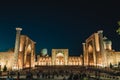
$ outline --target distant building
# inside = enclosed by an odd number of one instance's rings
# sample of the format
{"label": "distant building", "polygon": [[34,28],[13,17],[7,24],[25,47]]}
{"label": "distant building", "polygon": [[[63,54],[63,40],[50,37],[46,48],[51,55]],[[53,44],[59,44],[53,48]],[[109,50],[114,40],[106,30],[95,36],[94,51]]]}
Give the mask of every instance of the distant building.
{"label": "distant building", "polygon": [[77,56],[69,56],[69,53],[68,49],[52,49],[52,56],[46,57],[40,57],[38,54],[39,58],[38,56],[38,60],[36,64],[36,65],[43,66],[56,65],[82,65],[82,57],[80,56],[75,57]]}

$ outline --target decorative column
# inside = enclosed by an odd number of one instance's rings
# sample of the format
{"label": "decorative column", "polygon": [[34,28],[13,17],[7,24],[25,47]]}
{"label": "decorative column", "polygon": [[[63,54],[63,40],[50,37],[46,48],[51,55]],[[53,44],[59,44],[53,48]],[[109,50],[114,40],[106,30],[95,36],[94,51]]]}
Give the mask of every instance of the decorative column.
{"label": "decorative column", "polygon": [[18,56],[20,44],[20,35],[22,28],[16,28],[16,35],[15,46],[14,50],[13,63],[12,69],[18,69]]}
{"label": "decorative column", "polygon": [[64,61],[65,59],[65,64],[63,65],[68,65],[68,52],[69,54],[68,49],[64,49],[63,51],[65,56],[63,57],[65,57]]}
{"label": "decorative column", "polygon": [[52,65],[55,65],[55,49],[52,49]]}
{"label": "decorative column", "polygon": [[31,65],[32,63],[31,67],[34,67],[35,65],[35,46],[36,42],[32,42],[32,44],[31,42],[32,46],[31,57]]}

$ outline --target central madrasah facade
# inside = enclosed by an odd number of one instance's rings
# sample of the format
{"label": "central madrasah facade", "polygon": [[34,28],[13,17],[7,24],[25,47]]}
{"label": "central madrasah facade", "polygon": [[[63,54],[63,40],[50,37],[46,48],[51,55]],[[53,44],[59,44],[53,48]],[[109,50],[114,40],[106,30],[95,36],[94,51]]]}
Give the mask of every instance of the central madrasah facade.
{"label": "central madrasah facade", "polygon": [[21,69],[30,67],[32,68],[36,66],[54,66],[52,65],[62,66],[66,65],[71,66],[94,66],[109,67],[111,63],[113,65],[118,65],[120,62],[120,52],[116,52],[116,51],[112,49],[112,41],[110,41],[107,37],[103,37],[103,31],[101,30],[92,34],[91,36],[86,39],[85,43],[83,43],[83,55],[77,56],[69,56],[69,50],[67,49],[52,49],[51,54],[51,56],[45,56],[37,55],[37,59],[36,61],[35,54],[35,45],[36,43],[27,36],[25,35],[21,35],[20,33],[22,29],[23,28],[16,28],[16,37],[15,48],[12,50],[11,50],[4,52],[0,52],[0,69],[3,70],[4,66],[6,66],[8,70],[15,69]]}

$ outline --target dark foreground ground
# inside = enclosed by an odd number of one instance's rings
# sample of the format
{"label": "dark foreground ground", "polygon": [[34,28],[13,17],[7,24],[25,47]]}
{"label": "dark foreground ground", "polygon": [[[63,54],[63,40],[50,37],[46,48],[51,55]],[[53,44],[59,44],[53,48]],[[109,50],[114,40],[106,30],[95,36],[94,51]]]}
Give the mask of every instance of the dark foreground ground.
{"label": "dark foreground ground", "polygon": [[12,77],[13,79],[8,79],[11,80],[120,80],[120,71],[115,71],[110,69],[102,68],[89,67],[75,66],[74,67],[70,66],[51,67],[41,66],[42,67],[38,67],[34,69],[26,69],[17,71],[13,71],[3,72],[2,73],[0,77],[0,80],[7,80],[8,76],[10,78]]}

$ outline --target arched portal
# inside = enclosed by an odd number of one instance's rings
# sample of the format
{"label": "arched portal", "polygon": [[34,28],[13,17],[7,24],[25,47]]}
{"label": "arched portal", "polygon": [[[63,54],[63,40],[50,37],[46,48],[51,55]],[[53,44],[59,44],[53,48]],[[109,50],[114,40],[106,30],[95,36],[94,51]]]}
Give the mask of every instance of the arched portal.
{"label": "arched portal", "polygon": [[67,65],[68,61],[68,49],[52,49],[52,65]]}
{"label": "arched portal", "polygon": [[24,59],[25,61],[25,67],[31,67],[31,44],[29,44],[26,51]]}
{"label": "arched portal", "polygon": [[88,65],[94,65],[94,60],[93,49],[92,45],[89,44],[88,49]]}
{"label": "arched portal", "polygon": [[64,54],[62,53],[57,53],[56,56],[55,64],[58,65],[64,65],[65,63],[64,58]]}
{"label": "arched portal", "polygon": [[34,67],[35,63],[34,64],[35,56],[35,42],[33,41],[28,37],[24,35],[21,35],[20,39],[20,43],[19,56],[20,60],[19,58],[19,68],[21,69],[30,67]]}
{"label": "arched portal", "polygon": [[84,46],[84,65],[89,66],[96,66],[98,62],[97,63],[99,56],[98,58],[100,48],[98,47],[101,47],[97,44],[99,44],[99,39],[98,41],[99,37],[97,33],[96,33],[92,35],[86,40],[86,42]]}

